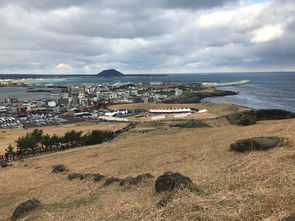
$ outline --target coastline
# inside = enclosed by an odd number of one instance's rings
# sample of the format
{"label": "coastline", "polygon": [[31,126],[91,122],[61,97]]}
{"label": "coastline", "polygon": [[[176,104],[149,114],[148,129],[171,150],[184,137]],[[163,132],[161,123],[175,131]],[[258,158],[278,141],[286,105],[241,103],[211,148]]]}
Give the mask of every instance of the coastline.
{"label": "coastline", "polygon": [[190,92],[180,96],[171,98],[172,99],[168,99],[163,103],[201,103],[202,100],[206,98],[213,97],[229,96],[238,94],[238,92],[223,90],[216,89],[215,87],[211,87],[209,88],[201,89],[200,91]]}

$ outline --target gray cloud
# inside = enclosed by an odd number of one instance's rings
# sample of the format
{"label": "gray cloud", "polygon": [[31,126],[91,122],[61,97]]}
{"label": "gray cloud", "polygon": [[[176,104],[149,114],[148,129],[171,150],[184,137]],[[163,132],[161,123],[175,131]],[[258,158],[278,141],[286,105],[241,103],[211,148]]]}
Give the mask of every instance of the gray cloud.
{"label": "gray cloud", "polygon": [[[132,72],[167,71],[182,72],[236,70],[276,70],[295,69],[295,45],[294,41],[295,33],[295,3],[290,0],[281,1],[277,0],[256,4],[249,0],[222,0],[203,1],[199,0],[152,0],[148,1],[138,0],[115,1],[103,0],[98,1],[92,0],[85,1],[63,0],[32,0],[24,1],[18,0],[0,1],[0,73],[38,73],[42,72],[53,73],[61,72],[68,73],[95,73],[104,68],[115,68]],[[58,65],[65,69],[57,69]]]}
{"label": "gray cloud", "polygon": [[207,1],[201,0],[151,0],[147,1],[139,0],[117,1],[101,0],[82,0],[84,1],[74,0],[28,0],[24,1],[20,0],[12,0],[8,1],[4,0],[0,0],[0,5],[20,5],[21,7],[32,8],[43,10],[50,10],[58,8],[79,7],[94,7],[98,9],[108,8],[125,9],[131,9],[131,10],[135,9],[158,8],[186,8],[190,9],[195,8],[210,8],[222,5],[229,2],[237,2],[237,0],[211,0]]}

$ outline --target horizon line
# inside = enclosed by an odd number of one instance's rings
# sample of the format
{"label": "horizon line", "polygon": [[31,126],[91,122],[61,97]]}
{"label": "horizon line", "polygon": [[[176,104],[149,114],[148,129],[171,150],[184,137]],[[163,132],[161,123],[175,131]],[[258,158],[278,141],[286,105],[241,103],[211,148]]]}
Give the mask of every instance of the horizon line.
{"label": "horizon line", "polygon": [[[158,73],[136,73],[128,74],[121,73],[124,75],[164,75],[183,74],[221,74],[228,73],[232,74],[237,73],[237,74],[242,73],[295,73],[295,70],[291,71],[239,71],[217,72],[176,72]],[[92,76],[97,76],[98,74],[85,74],[73,73],[0,73],[0,75],[70,75],[68,76],[75,75],[79,76],[83,75]]]}

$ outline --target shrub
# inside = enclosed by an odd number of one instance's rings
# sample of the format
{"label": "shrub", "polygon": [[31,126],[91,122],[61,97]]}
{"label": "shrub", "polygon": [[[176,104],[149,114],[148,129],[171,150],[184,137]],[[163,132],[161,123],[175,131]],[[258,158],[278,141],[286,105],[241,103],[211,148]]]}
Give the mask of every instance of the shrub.
{"label": "shrub", "polygon": [[20,152],[24,152],[28,150],[33,150],[33,152],[36,148],[38,143],[36,139],[32,136],[30,136],[32,135],[28,133],[24,136],[20,137],[16,140],[17,147]]}
{"label": "shrub", "polygon": [[87,145],[92,145],[97,144],[110,140],[114,137],[114,133],[110,131],[106,131],[94,130],[93,131],[86,133],[82,138],[84,144]]}
{"label": "shrub", "polygon": [[[32,133],[28,133],[24,136],[20,137],[16,140],[16,145],[19,151],[22,153],[29,151],[34,151],[40,146],[50,147],[53,145],[70,143],[75,145],[79,144],[90,145],[98,144],[112,139],[116,135],[111,131],[106,131],[94,130],[83,135],[83,131],[78,131],[72,130],[65,133],[64,136],[60,137],[55,134],[51,136],[47,134],[44,135],[42,130],[36,129]],[[13,153],[14,147],[10,145],[6,150],[7,153]]]}
{"label": "shrub", "polygon": [[71,131],[66,132],[62,138],[63,143],[80,143],[82,139],[82,133],[84,132],[80,131],[71,130]]}
{"label": "shrub", "polygon": [[14,149],[16,148],[10,144],[9,144],[7,148],[5,150],[5,155],[14,155],[15,153]]}

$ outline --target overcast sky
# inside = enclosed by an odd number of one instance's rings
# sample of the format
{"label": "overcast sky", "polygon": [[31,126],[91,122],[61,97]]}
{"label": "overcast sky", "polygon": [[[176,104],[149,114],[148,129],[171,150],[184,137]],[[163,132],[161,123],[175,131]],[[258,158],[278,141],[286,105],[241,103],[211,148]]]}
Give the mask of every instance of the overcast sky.
{"label": "overcast sky", "polygon": [[295,70],[295,0],[113,0],[0,0],[0,73],[47,73],[51,74],[72,73],[84,73],[95,74],[104,69],[114,68],[126,73],[172,73],[244,71],[290,71]]}

